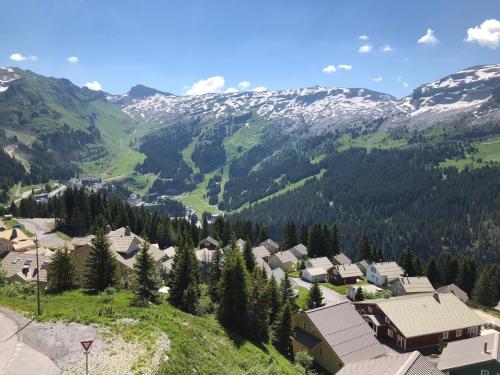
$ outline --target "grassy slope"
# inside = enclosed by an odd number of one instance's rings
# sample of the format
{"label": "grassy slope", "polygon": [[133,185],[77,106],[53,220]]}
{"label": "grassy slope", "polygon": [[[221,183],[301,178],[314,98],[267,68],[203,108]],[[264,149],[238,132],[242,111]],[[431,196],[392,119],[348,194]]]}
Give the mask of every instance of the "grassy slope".
{"label": "grassy slope", "polygon": [[[296,374],[294,367],[270,345],[258,346],[234,334],[223,329],[213,316],[199,317],[184,313],[174,308],[166,302],[146,308],[129,307],[132,295],[124,292],[116,294],[111,304],[105,304],[98,296],[90,296],[80,291],[71,291],[58,296],[42,295],[42,321],[72,321],[87,324],[96,323],[109,327],[113,333],[122,335],[124,339],[142,342],[147,346],[149,355],[154,351],[151,344],[159,333],[164,332],[171,341],[171,347],[167,353],[168,359],[161,364],[159,374],[186,374],[190,373],[207,374],[244,374],[251,368],[258,364],[267,365],[272,362],[280,374]],[[34,298],[8,297],[0,294],[0,305],[23,313],[31,317],[35,308]],[[111,305],[115,313],[111,318],[98,313],[100,309]],[[139,323],[126,325],[115,323],[118,318],[128,318],[137,319]]]}
{"label": "grassy slope", "polygon": [[341,137],[338,142],[339,144],[339,151],[345,151],[351,148],[364,148],[368,150],[368,153],[372,148],[385,149],[400,148],[406,146],[408,142],[404,139],[397,140],[392,138],[388,132],[383,130],[377,132],[359,136],[353,139],[351,134],[346,134]]}
{"label": "grassy slope", "polygon": [[487,162],[500,163],[500,137],[494,137],[484,141],[474,142],[471,145],[479,150],[472,154],[466,153],[465,158],[456,160],[452,159],[448,159],[440,164],[443,167],[454,167],[462,171],[465,167],[472,168],[479,168],[486,165]]}

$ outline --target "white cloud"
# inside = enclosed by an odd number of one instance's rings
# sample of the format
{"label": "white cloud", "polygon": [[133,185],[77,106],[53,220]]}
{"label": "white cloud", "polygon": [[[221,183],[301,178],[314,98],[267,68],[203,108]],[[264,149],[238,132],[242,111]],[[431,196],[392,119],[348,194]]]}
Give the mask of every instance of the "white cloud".
{"label": "white cloud", "polygon": [[243,81],[239,83],[238,85],[242,90],[243,88],[243,90],[248,88],[251,85],[250,82],[246,81]]}
{"label": "white cloud", "polygon": [[28,60],[32,61],[36,61],[38,60],[37,56],[23,56],[22,54],[18,53],[14,53],[9,56],[10,60],[17,62],[25,61]]}
{"label": "white cloud", "polygon": [[366,44],[366,45],[361,46],[358,51],[360,53],[370,53],[372,51],[373,47],[374,46],[370,45]]}
{"label": "white cloud", "polygon": [[405,81],[403,81],[402,83],[405,88],[406,88],[410,85]]}
{"label": "white cloud", "polygon": [[66,60],[71,63],[75,63],[79,62],[79,58],[75,56],[71,56],[66,59]]}
{"label": "white cloud", "polygon": [[256,92],[260,92],[267,91],[267,88],[262,86],[259,86],[255,88],[251,91]]}
{"label": "white cloud", "polygon": [[490,48],[491,49],[495,49],[500,46],[500,21],[493,19],[487,19],[479,26],[474,27],[467,30],[467,37],[465,40],[466,42],[477,43],[481,46]]}
{"label": "white cloud", "polygon": [[365,35],[361,35],[357,38],[359,39],[362,40],[366,40],[365,41],[370,39],[369,36]]}
{"label": "white cloud", "polygon": [[427,30],[425,35],[418,39],[417,43],[420,44],[435,46],[439,41],[437,37],[435,35],[433,30],[429,28]]}
{"label": "white cloud", "polygon": [[382,81],[383,79],[383,77],[381,76],[377,77],[372,79],[372,80],[377,83]]}
{"label": "white cloud", "polygon": [[84,84],[84,87],[86,87],[91,90],[96,91],[102,91],[102,87],[100,83],[97,81],[91,81]]}
{"label": "white cloud", "polygon": [[381,46],[381,51],[384,52],[389,52],[393,51],[393,49],[389,44],[385,44],[382,48]]}
{"label": "white cloud", "polygon": [[223,92],[228,93],[238,93],[239,91],[239,90],[233,87],[230,87],[228,88]]}
{"label": "white cloud", "polygon": [[348,71],[352,70],[352,65],[345,64],[341,64],[336,67],[339,69]]}
{"label": "white cloud", "polygon": [[225,83],[224,77],[220,76],[215,76],[204,79],[195,82],[186,92],[187,95],[201,95],[209,93],[219,93],[223,90]]}
{"label": "white cloud", "polygon": [[336,72],[336,70],[335,66],[331,65],[329,65],[325,67],[322,70],[324,73],[329,74]]}

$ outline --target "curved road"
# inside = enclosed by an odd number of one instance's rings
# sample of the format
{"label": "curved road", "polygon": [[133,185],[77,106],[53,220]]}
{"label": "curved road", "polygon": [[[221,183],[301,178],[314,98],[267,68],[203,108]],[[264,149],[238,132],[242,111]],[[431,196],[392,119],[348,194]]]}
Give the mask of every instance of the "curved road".
{"label": "curved road", "polygon": [[57,375],[62,373],[61,371],[51,359],[45,355],[35,350],[23,342],[23,337],[22,332],[12,336],[19,328],[16,323],[1,312],[0,313],[0,375],[15,374]]}
{"label": "curved road", "polygon": [[48,218],[35,218],[31,219],[17,219],[27,230],[34,234],[37,234],[40,246],[52,249],[64,246],[68,243],[66,241],[60,238],[53,232],[54,224],[54,219]]}

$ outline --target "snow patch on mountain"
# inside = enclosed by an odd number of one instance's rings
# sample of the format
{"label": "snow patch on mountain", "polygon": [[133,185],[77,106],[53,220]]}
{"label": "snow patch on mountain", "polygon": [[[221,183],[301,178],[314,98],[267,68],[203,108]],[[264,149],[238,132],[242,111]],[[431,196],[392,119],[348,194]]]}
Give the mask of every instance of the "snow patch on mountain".
{"label": "snow patch on mountain", "polygon": [[8,90],[9,86],[9,84],[16,80],[20,78],[14,71],[12,68],[0,67],[0,93],[2,93]]}

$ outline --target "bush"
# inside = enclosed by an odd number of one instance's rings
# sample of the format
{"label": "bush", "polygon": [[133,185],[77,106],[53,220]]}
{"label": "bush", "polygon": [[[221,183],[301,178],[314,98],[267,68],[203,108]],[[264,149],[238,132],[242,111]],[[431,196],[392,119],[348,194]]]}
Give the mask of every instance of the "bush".
{"label": "bush", "polygon": [[19,297],[25,299],[30,296],[34,296],[36,291],[36,283],[29,283],[13,282],[11,283],[7,283],[2,287],[0,289],[0,294],[4,295],[8,297]]}
{"label": "bush", "polygon": [[115,294],[117,293],[117,289],[113,287],[108,287],[100,294],[102,301],[107,304],[112,302]]}

